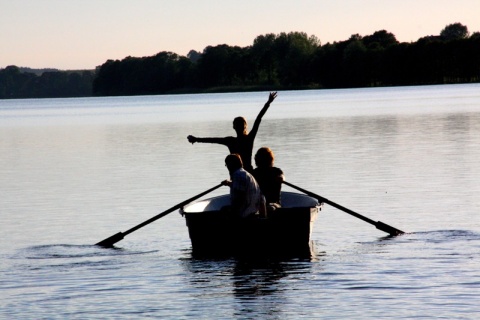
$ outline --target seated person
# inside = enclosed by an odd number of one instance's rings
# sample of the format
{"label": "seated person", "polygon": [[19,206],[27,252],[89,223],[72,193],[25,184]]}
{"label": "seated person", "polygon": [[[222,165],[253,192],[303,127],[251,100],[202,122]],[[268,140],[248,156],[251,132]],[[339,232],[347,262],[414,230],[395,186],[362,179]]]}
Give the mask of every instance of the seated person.
{"label": "seated person", "polygon": [[269,147],[261,147],[255,155],[255,162],[257,167],[254,169],[253,174],[260,187],[261,190],[266,199],[267,209],[270,211],[275,209],[281,207],[281,187],[285,178],[283,172],[280,168],[274,167],[274,153]]}
{"label": "seated person", "polygon": [[230,190],[231,204],[230,209],[235,216],[241,218],[251,218],[265,215],[265,200],[255,179],[250,173],[243,169],[243,164],[240,155],[236,154],[230,154],[225,158],[225,163],[230,175],[230,180],[223,181],[222,184],[229,186]]}

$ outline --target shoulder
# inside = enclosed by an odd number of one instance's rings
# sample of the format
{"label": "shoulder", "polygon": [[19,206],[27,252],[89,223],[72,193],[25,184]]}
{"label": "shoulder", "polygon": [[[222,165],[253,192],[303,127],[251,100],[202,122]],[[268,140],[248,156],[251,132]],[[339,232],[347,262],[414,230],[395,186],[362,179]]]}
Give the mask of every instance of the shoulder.
{"label": "shoulder", "polygon": [[243,168],[241,168],[235,172],[236,175],[242,179],[247,180],[254,180],[255,182],[255,178],[253,174],[247,171]]}
{"label": "shoulder", "polygon": [[283,172],[280,168],[276,167],[272,167],[272,172],[276,173],[274,174],[279,174],[279,175],[283,174]]}
{"label": "shoulder", "polygon": [[279,175],[283,174],[283,172],[280,168],[276,167],[270,167],[262,168],[256,167],[253,172],[255,177],[255,175]]}
{"label": "shoulder", "polygon": [[244,179],[250,174],[247,171],[242,168],[237,170],[232,173],[232,176],[240,179]]}
{"label": "shoulder", "polygon": [[267,172],[266,172],[265,168],[256,167],[253,171],[252,173],[255,178],[264,176]]}

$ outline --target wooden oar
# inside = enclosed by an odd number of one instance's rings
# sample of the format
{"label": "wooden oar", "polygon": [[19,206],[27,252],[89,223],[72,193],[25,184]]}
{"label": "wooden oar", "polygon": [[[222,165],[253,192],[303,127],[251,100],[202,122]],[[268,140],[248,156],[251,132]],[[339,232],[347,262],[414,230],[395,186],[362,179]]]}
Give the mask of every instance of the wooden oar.
{"label": "wooden oar", "polygon": [[127,235],[139,229],[144,226],[149,224],[184,206],[189,203],[209,193],[222,186],[222,184],[220,184],[203,192],[176,205],[165,211],[157,215],[134,227],[124,232],[120,232],[109,237],[95,244],[104,247],[109,248],[113,247],[113,245],[123,239]]}
{"label": "wooden oar", "polygon": [[287,182],[283,181],[284,184],[300,191],[310,196],[315,198],[319,201],[330,205],[336,208],[356,217],[373,225],[378,229],[387,233],[393,236],[404,234],[405,232],[402,231],[384,223],[380,221],[376,222],[351,210],[333,202],[325,198]]}

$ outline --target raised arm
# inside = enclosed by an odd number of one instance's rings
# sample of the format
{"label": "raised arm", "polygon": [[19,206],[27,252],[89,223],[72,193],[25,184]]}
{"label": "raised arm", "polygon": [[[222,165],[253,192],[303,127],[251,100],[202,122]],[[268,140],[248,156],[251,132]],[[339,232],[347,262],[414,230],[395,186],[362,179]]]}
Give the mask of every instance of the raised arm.
{"label": "raised arm", "polygon": [[264,106],[261,110],[259,114],[258,114],[253,126],[249,133],[250,136],[251,134],[254,138],[255,137],[258,131],[260,123],[262,119],[262,118],[267,111],[270,105],[276,97],[277,96],[277,92],[271,92],[269,95],[268,101],[266,102]]}

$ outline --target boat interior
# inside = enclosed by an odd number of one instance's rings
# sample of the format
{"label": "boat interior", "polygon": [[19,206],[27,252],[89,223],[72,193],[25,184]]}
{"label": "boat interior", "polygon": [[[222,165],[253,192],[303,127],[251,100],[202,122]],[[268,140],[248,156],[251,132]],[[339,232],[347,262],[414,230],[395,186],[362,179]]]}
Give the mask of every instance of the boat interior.
{"label": "boat interior", "polygon": [[[180,212],[195,212],[216,211],[221,210],[221,208],[230,204],[230,196],[227,194],[194,202],[187,205]],[[281,196],[282,207],[285,208],[308,207],[315,207],[319,206],[317,199],[311,197],[300,193],[288,192],[282,191]]]}

